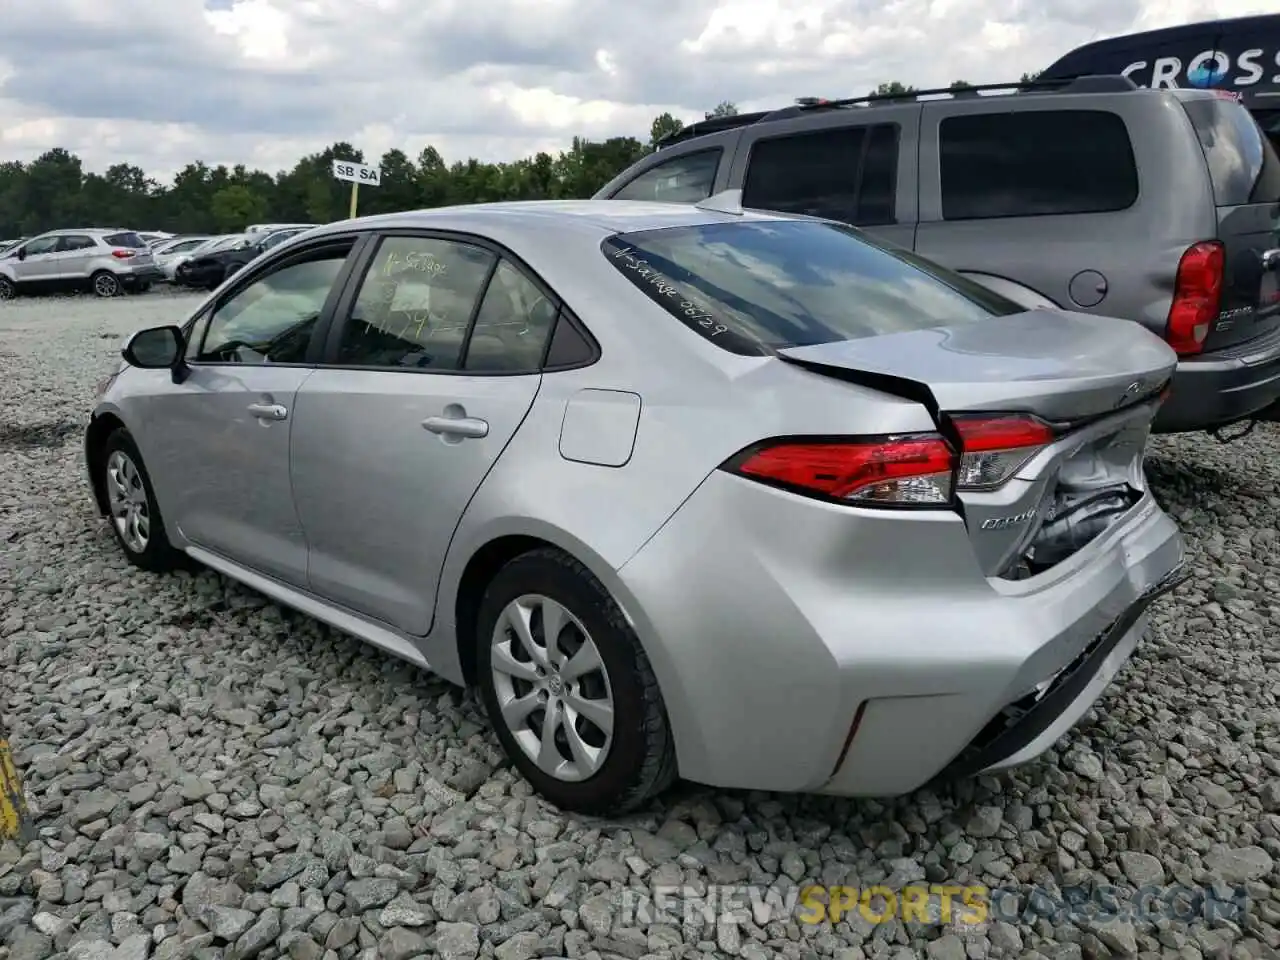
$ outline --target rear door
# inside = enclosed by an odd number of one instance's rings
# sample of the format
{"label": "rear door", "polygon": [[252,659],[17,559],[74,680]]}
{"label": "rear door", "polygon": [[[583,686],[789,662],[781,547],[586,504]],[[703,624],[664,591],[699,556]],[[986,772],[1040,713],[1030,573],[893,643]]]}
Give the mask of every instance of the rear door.
{"label": "rear door", "polygon": [[913,246],[917,214],[916,163],[920,106],[914,103],[895,107],[884,106],[865,111],[867,118],[857,117],[858,111],[836,109],[746,128],[730,177],[732,185],[742,185],[744,207],[832,219],[853,225],[908,250]]}
{"label": "rear door", "polygon": [[447,549],[465,507],[527,415],[540,386],[544,356],[560,307],[546,288],[507,254],[477,238],[459,234],[408,232],[384,235],[363,270],[363,278],[344,295],[322,365],[298,390],[292,440],[292,488],[309,547],[308,580],[313,592],[410,635],[424,636],[432,626],[437,583]]}
{"label": "rear door", "polygon": [[943,100],[925,103],[921,128],[920,222],[916,236],[916,252],[1000,290],[1013,283],[1025,290],[1027,303],[1032,292],[1058,306],[1138,319],[1136,304],[1150,299],[1150,292],[1118,251],[1131,252],[1123,238],[1142,238],[1149,244],[1159,226],[1140,201],[1138,165],[1125,114],[1134,104],[1113,96],[1111,109],[1097,109],[1096,100],[1061,94]]}
{"label": "rear door", "polygon": [[88,235],[69,234],[61,237],[57,249],[52,258],[54,263],[53,276],[59,279],[83,279],[89,276],[89,265],[99,248],[94,238]]}
{"label": "rear door", "polygon": [[1180,99],[1195,129],[1209,171],[1218,215],[1218,237],[1224,245],[1225,263],[1220,313],[1205,342],[1206,351],[1250,340],[1280,328],[1280,159],[1249,113],[1233,100],[1200,95]]}

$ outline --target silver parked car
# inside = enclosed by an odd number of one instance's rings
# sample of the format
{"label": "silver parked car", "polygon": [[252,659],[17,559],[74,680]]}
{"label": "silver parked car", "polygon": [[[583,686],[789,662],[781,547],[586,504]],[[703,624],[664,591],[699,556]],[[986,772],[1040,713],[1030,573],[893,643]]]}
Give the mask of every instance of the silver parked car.
{"label": "silver parked car", "polygon": [[457,683],[477,684],[501,744],[524,777],[560,807],[599,812],[632,809],[678,776],[716,786],[853,795],[902,794],[932,779],[1021,764],[1047,749],[1093,704],[1143,636],[1148,604],[1183,577],[1183,539],[1147,489],[1142,460],[1149,429],[1177,360],[1171,348],[1140,326],[1072,312],[1026,310],[977,284],[831,221],[742,212],[727,196],[700,206],[615,201],[533,202],[446,208],[334,223],[280,244],[220,287],[184,324],[138,331],[123,348],[124,364],[103,386],[84,440],[93,494],[129,562],[159,572],[192,559]]}
{"label": "silver parked car", "polygon": [[163,273],[165,280],[172,282],[178,265],[183,262],[215,238],[205,235],[183,236],[159,242],[152,248],[154,260]]}
{"label": "silver parked car", "polygon": [[0,299],[8,299],[20,293],[90,290],[100,297],[113,297],[126,290],[140,292],[147,290],[151,283],[164,278],[146,243],[134,231],[115,229],[80,228],[48,232],[35,237],[4,253],[0,260]]}

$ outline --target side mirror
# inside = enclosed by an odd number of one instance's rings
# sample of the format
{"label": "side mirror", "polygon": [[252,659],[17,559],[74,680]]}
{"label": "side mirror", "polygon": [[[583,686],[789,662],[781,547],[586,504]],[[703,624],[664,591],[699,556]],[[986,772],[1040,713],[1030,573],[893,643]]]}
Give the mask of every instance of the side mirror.
{"label": "side mirror", "polygon": [[27,259],[27,251],[24,245],[17,250],[15,255],[19,261]]}
{"label": "side mirror", "polygon": [[175,382],[180,382],[180,373],[185,367],[183,356],[185,344],[181,328],[170,325],[145,329],[135,333],[128,339],[122,351],[122,357],[130,365],[140,369],[169,369],[173,371]]}

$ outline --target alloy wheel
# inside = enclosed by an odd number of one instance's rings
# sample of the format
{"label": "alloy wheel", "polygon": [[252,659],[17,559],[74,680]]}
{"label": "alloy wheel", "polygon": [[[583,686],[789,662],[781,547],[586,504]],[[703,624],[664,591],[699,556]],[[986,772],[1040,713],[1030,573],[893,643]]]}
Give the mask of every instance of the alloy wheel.
{"label": "alloy wheel", "polygon": [[8,278],[0,277],[0,300],[6,300],[14,298],[16,291],[14,284]]}
{"label": "alloy wheel", "polygon": [[563,782],[577,782],[590,778],[604,764],[613,741],[614,703],[608,673],[597,646],[582,623],[562,605],[543,595],[531,594],[516,598],[504,608],[493,630],[491,660],[494,687],[502,719],[520,748],[541,771]]}
{"label": "alloy wheel", "polygon": [[139,470],[130,457],[123,451],[115,450],[109,456],[106,468],[107,491],[112,520],[122,540],[131,552],[140,553],[145,551],[150,540],[150,514],[147,494]]}
{"label": "alloy wheel", "polygon": [[119,291],[119,283],[115,277],[107,273],[102,273],[95,277],[93,281],[95,294],[100,297],[107,298],[116,296]]}

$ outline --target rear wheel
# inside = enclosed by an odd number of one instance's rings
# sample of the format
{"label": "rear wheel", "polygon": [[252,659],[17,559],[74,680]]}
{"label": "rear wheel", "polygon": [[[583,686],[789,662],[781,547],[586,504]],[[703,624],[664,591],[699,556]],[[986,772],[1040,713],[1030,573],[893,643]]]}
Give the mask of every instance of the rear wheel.
{"label": "rear wheel", "polygon": [[186,556],[170,545],[150,480],[134,441],[126,429],[122,427],[112,432],[105,442],[99,467],[101,484],[107,498],[113,534],[129,562],[142,569],[154,572],[166,572],[186,566]]}
{"label": "rear wheel", "polygon": [[0,300],[6,300],[13,299],[16,295],[16,286],[9,278],[0,276]]}
{"label": "rear wheel", "polygon": [[102,270],[94,274],[91,279],[93,292],[100,298],[111,298],[119,295],[121,289],[119,281],[110,271]]}
{"label": "rear wheel", "polygon": [[561,808],[589,814],[618,814],[637,808],[669,785],[675,774],[674,747],[657,680],[636,635],[607,591],[585,566],[556,549],[540,549],[514,559],[497,573],[482,601],[477,624],[478,668],[482,699],[500,742],[517,769],[542,795]]}

